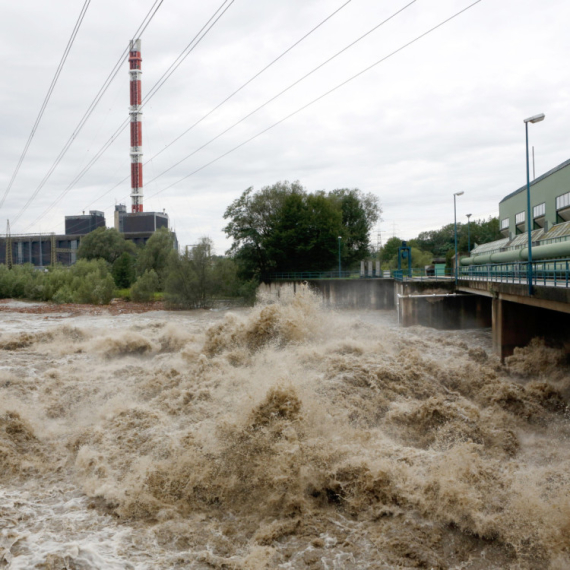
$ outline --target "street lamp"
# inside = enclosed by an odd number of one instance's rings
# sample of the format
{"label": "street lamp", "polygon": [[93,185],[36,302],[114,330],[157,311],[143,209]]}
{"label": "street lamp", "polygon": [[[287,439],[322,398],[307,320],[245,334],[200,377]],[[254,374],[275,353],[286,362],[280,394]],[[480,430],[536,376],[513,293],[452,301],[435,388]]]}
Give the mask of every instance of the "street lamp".
{"label": "street lamp", "polygon": [[456,209],[456,197],[464,194],[464,190],[460,192],[454,193],[454,218],[455,240],[455,284],[457,288],[458,282],[458,251],[457,232]]}
{"label": "street lamp", "polygon": [[529,297],[532,296],[532,242],[531,213],[530,190],[529,157],[528,132],[528,123],[535,123],[543,121],[546,116],[543,114],[538,114],[524,120],[525,125],[526,145],[526,161],[527,183],[527,211],[528,245],[528,252],[527,275]]}
{"label": "street lamp", "polygon": [[468,254],[470,254],[470,218],[472,214],[467,214],[466,216],[468,219]]}
{"label": "street lamp", "polygon": [[339,278],[341,278],[341,236],[338,236],[338,250],[339,268]]}

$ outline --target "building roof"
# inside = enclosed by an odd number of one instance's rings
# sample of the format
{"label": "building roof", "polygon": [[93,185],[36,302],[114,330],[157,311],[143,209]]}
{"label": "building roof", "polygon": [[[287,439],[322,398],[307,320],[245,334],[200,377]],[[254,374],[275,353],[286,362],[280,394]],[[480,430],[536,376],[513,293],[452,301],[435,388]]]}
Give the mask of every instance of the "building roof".
{"label": "building roof", "polygon": [[[530,186],[532,186],[548,177],[558,171],[570,165],[570,159],[549,170],[545,173],[534,180],[530,182]],[[501,203],[509,199],[517,194],[526,190],[526,183],[524,186],[518,189],[504,197],[500,202]]]}

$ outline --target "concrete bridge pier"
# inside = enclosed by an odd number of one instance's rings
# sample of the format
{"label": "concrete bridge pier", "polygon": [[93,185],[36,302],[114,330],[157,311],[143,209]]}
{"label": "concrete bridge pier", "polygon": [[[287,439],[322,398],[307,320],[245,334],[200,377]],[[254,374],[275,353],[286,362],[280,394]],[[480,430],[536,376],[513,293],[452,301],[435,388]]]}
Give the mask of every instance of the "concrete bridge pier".
{"label": "concrete bridge pier", "polygon": [[495,296],[492,300],[492,335],[494,352],[503,360],[514,353],[515,347],[524,347],[535,337],[539,337],[563,340],[568,337],[568,314],[559,311],[546,309],[542,307],[505,300]]}
{"label": "concrete bridge pier", "polygon": [[526,346],[534,336],[537,336],[537,331],[540,321],[538,314],[539,309],[534,307],[503,300],[499,298],[492,298],[492,327],[493,349],[496,354],[503,360],[507,357],[513,354],[515,347],[519,347]]}

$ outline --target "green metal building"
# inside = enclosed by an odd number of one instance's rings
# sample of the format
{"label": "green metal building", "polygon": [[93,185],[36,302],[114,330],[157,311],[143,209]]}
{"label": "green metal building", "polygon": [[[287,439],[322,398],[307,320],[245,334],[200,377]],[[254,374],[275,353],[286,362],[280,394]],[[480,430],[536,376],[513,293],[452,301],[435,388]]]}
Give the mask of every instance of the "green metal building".
{"label": "green metal building", "polygon": [[[570,159],[542,175],[531,182],[530,187],[531,209],[533,218],[532,223],[533,230],[542,228],[548,231],[553,225],[570,220]],[[527,210],[526,185],[503,198],[499,204],[499,217],[501,233],[506,237],[512,237],[527,231],[526,210]]]}
{"label": "green metal building", "polygon": [[[558,259],[570,259],[570,159],[532,181],[530,186],[532,221],[533,230],[531,235],[533,255],[533,260]],[[527,189],[526,185],[503,198],[499,204],[499,217],[501,232],[504,238],[497,241],[475,246],[471,251],[469,257],[465,257],[460,260],[461,266],[519,262],[528,260],[528,240],[526,214],[527,210]]]}

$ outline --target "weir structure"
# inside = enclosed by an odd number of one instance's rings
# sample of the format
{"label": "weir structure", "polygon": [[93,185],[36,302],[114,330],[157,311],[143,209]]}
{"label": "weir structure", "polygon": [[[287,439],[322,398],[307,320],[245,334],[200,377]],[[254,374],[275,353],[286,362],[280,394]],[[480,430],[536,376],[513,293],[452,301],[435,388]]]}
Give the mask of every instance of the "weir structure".
{"label": "weir structure", "polygon": [[131,210],[132,213],[143,213],[143,168],[142,159],[143,155],[142,148],[142,113],[141,109],[142,99],[141,78],[142,74],[141,65],[142,60],[141,53],[141,39],[131,40],[130,46],[129,59],[130,91],[130,105],[129,109],[130,119],[130,146],[131,168],[131,197],[132,201]]}

